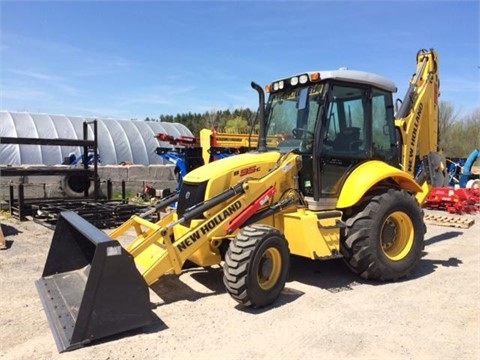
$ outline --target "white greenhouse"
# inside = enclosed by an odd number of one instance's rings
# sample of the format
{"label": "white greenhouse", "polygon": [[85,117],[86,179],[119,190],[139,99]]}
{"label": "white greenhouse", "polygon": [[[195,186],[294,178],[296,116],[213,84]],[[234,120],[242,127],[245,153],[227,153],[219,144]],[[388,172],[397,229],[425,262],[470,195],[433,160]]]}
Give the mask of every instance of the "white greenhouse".
{"label": "white greenhouse", "polygon": [[[184,136],[192,136],[191,130],[179,123],[151,122],[127,120],[99,119],[60,115],[54,115],[19,112],[0,111],[0,137],[55,139],[83,139],[83,122],[97,120],[98,148],[101,164],[106,165],[120,164],[124,162],[141,165],[160,164],[166,163],[155,151],[158,146],[168,146],[168,144],[160,143],[154,136],[160,133],[171,135],[175,137]],[[0,144],[0,165],[15,165],[36,164],[53,165],[60,164],[73,152],[78,158],[83,151],[80,147],[33,145]],[[93,140],[93,125],[89,125],[88,140]]]}

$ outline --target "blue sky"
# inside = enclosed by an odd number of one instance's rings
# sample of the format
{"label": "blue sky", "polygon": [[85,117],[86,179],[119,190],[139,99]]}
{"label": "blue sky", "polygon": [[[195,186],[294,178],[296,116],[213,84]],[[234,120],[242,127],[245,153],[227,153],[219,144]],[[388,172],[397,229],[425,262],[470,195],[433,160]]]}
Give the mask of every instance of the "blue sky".
{"label": "blue sky", "polygon": [[276,79],[306,71],[336,69],[343,66],[353,69],[374,72],[393,80],[399,89],[396,97],[402,98],[415,67],[415,53],[422,48],[436,48],[440,57],[441,100],[451,102],[466,114],[480,107],[480,27],[479,1],[270,1],[102,1],[90,2],[1,1],[0,52],[1,110],[116,118],[121,119],[157,117],[161,114],[172,114],[241,108],[257,109],[257,95],[250,87],[250,82],[255,81],[263,86]]}

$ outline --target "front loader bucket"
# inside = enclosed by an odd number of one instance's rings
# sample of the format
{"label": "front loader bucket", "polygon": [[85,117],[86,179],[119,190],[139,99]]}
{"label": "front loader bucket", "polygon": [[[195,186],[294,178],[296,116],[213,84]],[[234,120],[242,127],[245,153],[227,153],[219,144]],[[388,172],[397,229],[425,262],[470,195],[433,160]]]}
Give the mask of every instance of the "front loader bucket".
{"label": "front loader bucket", "polygon": [[149,298],[149,288],[135,266],[133,257],[125,251],[118,241],[110,239],[107,235],[73,212],[64,212],[60,214],[42,276],[35,283],[59,351],[62,352],[75,349],[97,339],[154,323],[158,320],[152,310]]}

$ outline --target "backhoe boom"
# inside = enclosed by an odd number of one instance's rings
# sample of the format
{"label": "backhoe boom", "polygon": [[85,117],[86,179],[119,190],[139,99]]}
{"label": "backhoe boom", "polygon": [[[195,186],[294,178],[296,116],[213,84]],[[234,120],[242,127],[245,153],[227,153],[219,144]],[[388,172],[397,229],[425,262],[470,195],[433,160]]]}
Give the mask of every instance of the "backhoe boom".
{"label": "backhoe boom", "polygon": [[395,124],[400,133],[401,141],[401,165],[404,170],[418,181],[424,191],[417,193],[417,199],[420,203],[424,202],[432,186],[443,186],[447,180],[445,159],[439,152],[438,144],[439,112],[438,104],[439,90],[439,62],[437,52],[432,49],[428,50],[422,49],[417,54],[417,69],[410,81],[409,87],[401,106],[396,115]]}

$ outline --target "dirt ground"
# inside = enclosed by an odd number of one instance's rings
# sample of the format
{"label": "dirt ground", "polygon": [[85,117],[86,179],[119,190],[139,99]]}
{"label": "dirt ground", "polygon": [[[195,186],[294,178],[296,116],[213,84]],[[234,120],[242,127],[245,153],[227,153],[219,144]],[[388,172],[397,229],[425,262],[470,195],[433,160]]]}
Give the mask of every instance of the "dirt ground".
{"label": "dirt ground", "polygon": [[259,310],[243,309],[223,289],[221,268],[189,270],[179,277],[166,276],[150,290],[150,300],[157,305],[154,312],[162,320],[159,324],[115,336],[74,351],[59,354],[34,284],[42,273],[53,232],[31,221],[22,222],[0,215],[0,220],[9,248],[0,252],[0,359],[188,359],[317,359],[480,359],[480,215],[468,215],[476,221],[472,228],[466,229],[428,225],[424,255],[418,266],[408,279],[393,283],[373,283],[364,281],[351,273],[340,260],[317,262],[293,257],[288,283],[281,296],[273,306]]}

